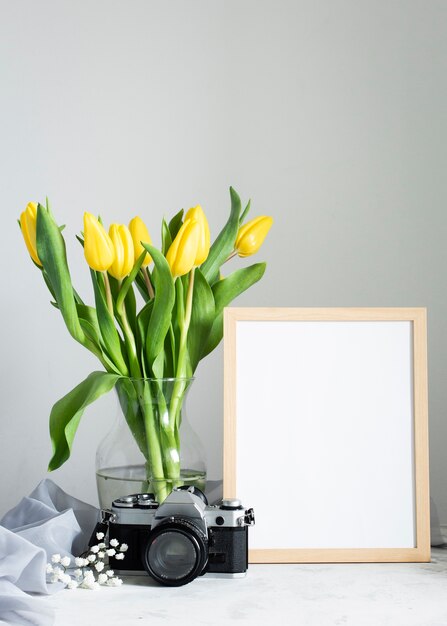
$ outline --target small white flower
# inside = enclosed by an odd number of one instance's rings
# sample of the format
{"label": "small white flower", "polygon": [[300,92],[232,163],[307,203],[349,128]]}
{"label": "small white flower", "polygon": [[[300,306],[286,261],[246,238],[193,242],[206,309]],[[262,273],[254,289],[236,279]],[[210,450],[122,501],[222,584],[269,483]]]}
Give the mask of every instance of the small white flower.
{"label": "small white flower", "polygon": [[59,575],[59,580],[62,582],[66,585],[68,585],[71,581],[71,577],[67,574],[64,573]]}
{"label": "small white flower", "polygon": [[80,569],[76,569],[75,571],[74,569],[73,575],[77,578],[79,578],[83,576],[82,570]]}
{"label": "small white flower", "polygon": [[99,546],[97,545],[95,545],[90,548],[90,551],[95,554],[98,553],[99,549]]}
{"label": "small white flower", "polygon": [[52,563],[59,563],[61,560],[61,555],[59,554],[54,554],[51,558]]}
{"label": "small white flower", "polygon": [[71,562],[71,559],[67,556],[66,556],[62,558],[60,562],[65,567],[69,567]]}
{"label": "small white flower", "polygon": [[104,568],[104,564],[103,562],[99,562],[95,564],[95,567],[96,571],[101,572]]}
{"label": "small white flower", "polygon": [[84,565],[84,561],[85,559],[81,557],[76,557],[75,560],[75,565],[79,567],[85,566]]}
{"label": "small white flower", "polygon": [[109,556],[114,556],[116,554],[116,550],[113,548],[109,548],[111,549],[106,550],[106,554]]}
{"label": "small white flower", "polygon": [[105,556],[105,552],[103,551],[99,551],[98,554],[98,558],[103,559]]}
{"label": "small white flower", "polygon": [[98,540],[99,540],[103,539],[105,535],[104,534],[103,532],[99,532],[95,534],[97,535],[96,536]]}
{"label": "small white flower", "polygon": [[53,573],[53,567],[51,563],[48,563],[46,566],[46,573],[51,574],[49,573]]}
{"label": "small white flower", "polygon": [[112,547],[117,547],[119,544],[118,540],[114,538],[115,539],[111,539],[110,542],[109,542]]}
{"label": "small white flower", "polygon": [[120,552],[126,552],[128,549],[128,545],[124,543],[120,546],[120,549],[119,547]]}
{"label": "small white flower", "polygon": [[87,561],[91,563],[94,563],[92,562],[96,561],[96,556],[94,554],[87,556]]}
{"label": "small white flower", "polygon": [[99,584],[104,584],[108,581],[108,577],[107,574],[103,573],[100,573],[98,577],[98,580]]}
{"label": "small white flower", "polygon": [[115,558],[118,560],[123,560],[125,555],[123,554],[125,553],[120,553],[116,554]]}
{"label": "small white flower", "polygon": [[106,544],[104,543],[99,543],[98,546],[100,550],[101,548],[101,550],[105,548],[106,548]]}
{"label": "small white flower", "polygon": [[106,574],[108,575],[106,576],[113,577],[114,575],[114,571],[112,570],[107,570]]}
{"label": "small white flower", "polygon": [[58,575],[56,574],[52,574],[50,578],[50,582],[52,583],[56,583],[58,580]]}
{"label": "small white flower", "polygon": [[120,578],[116,577],[112,577],[114,578],[110,578],[108,582],[108,585],[113,586],[119,586],[121,585],[123,581]]}
{"label": "small white flower", "polygon": [[78,582],[72,580],[67,584],[67,588],[70,589],[74,589],[78,587]]}
{"label": "small white flower", "polygon": [[93,590],[99,588],[99,584],[91,578],[86,576],[82,582],[80,586],[84,588]]}
{"label": "small white flower", "polygon": [[53,571],[54,575],[58,577],[62,574],[64,573],[63,569],[59,567],[54,567]]}

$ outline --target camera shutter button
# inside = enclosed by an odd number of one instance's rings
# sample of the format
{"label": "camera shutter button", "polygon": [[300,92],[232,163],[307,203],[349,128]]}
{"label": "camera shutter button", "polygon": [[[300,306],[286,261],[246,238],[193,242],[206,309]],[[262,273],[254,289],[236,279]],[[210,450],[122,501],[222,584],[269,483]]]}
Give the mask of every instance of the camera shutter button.
{"label": "camera shutter button", "polygon": [[222,503],[220,508],[223,510],[234,510],[243,509],[242,504],[240,500],[235,498],[226,498],[222,500]]}

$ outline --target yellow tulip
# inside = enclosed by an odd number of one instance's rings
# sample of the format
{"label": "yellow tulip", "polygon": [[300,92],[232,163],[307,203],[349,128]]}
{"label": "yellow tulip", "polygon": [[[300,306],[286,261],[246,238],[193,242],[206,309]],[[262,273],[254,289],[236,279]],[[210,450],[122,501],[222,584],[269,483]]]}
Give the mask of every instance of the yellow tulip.
{"label": "yellow tulip", "polygon": [[[136,216],[129,222],[129,229],[132,237],[134,249],[134,260],[136,261],[140,256],[144,250],[141,242],[145,243],[152,244],[152,241],[146,226],[140,217]],[[148,265],[152,262],[151,256],[147,253],[142,264],[142,268]]]}
{"label": "yellow tulip", "polygon": [[25,210],[21,213],[20,220],[20,225],[22,234],[29,253],[34,262],[40,266],[42,265],[37,253],[36,234],[37,204],[29,202]]}
{"label": "yellow tulip", "polygon": [[171,245],[166,255],[167,260],[174,278],[187,274],[195,265],[200,238],[201,227],[198,220],[186,219]]}
{"label": "yellow tulip", "polygon": [[118,280],[121,280],[131,272],[134,264],[134,246],[131,234],[127,226],[118,224],[112,224],[109,229],[109,235],[114,247],[115,256],[112,264],[108,269],[108,273]]}
{"label": "yellow tulip", "polygon": [[235,249],[239,257],[247,257],[257,252],[261,246],[265,238],[273,223],[273,218],[266,216],[259,216],[248,222],[239,229],[235,245]]}
{"label": "yellow tulip", "polygon": [[200,228],[199,244],[195,261],[193,266],[199,266],[205,261],[208,256],[210,248],[210,232],[208,222],[204,213],[200,205],[189,209],[185,216],[185,219],[192,219],[198,221]]}
{"label": "yellow tulip", "polygon": [[115,254],[113,244],[109,236],[102,225],[95,216],[85,211],[84,216],[84,256],[89,266],[94,270],[102,272],[108,270],[113,263]]}

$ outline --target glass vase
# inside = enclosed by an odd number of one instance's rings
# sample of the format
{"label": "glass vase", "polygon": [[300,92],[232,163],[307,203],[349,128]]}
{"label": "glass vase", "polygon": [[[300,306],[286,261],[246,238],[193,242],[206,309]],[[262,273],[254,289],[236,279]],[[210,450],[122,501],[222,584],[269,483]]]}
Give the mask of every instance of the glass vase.
{"label": "glass vase", "polygon": [[138,379],[122,378],[116,384],[117,412],[115,424],[98,446],[96,456],[96,477],[100,508],[109,508],[114,499],[134,493],[147,492],[153,493],[160,504],[176,486],[195,485],[205,492],[206,478],[206,462],[204,446],[188,421],[185,406],[186,399],[193,378],[153,379]]}

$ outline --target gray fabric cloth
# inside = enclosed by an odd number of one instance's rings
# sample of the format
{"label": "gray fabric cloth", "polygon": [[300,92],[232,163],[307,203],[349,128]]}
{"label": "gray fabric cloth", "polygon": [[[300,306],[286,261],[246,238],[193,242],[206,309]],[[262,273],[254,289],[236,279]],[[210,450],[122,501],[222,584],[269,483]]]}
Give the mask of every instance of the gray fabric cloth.
{"label": "gray fabric cloth", "polygon": [[47,586],[45,568],[46,564],[55,553],[72,558],[85,550],[98,516],[98,509],[68,495],[49,479],[44,479],[28,497],[24,497],[18,505],[6,514],[0,522],[0,624],[16,625],[50,626],[54,621],[53,613],[45,604],[45,600],[32,594],[50,594],[63,588],[60,583]]}

